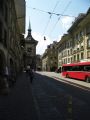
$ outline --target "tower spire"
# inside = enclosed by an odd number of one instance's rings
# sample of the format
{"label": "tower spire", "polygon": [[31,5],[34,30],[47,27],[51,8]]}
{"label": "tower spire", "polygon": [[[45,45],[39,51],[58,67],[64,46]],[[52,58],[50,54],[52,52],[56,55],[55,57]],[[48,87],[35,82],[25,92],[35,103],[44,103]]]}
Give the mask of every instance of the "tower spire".
{"label": "tower spire", "polygon": [[29,18],[29,22],[28,33],[28,37],[32,36],[31,35],[31,27],[30,20]]}
{"label": "tower spire", "polygon": [[29,20],[29,26],[28,30],[31,30],[31,26],[30,19]]}

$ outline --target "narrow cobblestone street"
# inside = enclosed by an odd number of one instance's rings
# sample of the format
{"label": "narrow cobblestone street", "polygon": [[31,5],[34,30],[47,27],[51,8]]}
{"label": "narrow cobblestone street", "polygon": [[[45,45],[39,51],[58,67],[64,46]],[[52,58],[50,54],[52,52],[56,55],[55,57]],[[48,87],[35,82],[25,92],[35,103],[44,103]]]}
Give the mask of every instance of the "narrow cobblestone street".
{"label": "narrow cobblestone street", "polygon": [[67,119],[76,120],[90,120],[90,115],[89,117],[90,111],[90,92],[74,87],[65,83],[59,81],[55,79],[48,76],[43,75],[38,73],[35,73],[35,76],[33,81],[32,84],[30,82],[25,73],[21,73],[23,74],[20,74],[15,84],[11,89],[9,94],[5,96],[0,96],[0,120],[21,120],[19,119],[26,120],[69,120]]}

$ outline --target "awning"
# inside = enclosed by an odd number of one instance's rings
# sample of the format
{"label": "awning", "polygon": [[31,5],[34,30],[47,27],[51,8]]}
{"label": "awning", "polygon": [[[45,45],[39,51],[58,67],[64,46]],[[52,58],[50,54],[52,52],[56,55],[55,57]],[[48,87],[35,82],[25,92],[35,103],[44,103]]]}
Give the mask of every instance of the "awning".
{"label": "awning", "polygon": [[25,25],[26,11],[26,4],[25,0],[14,0],[15,4],[16,12],[18,24],[20,29],[20,33],[23,33],[24,35],[25,31]]}

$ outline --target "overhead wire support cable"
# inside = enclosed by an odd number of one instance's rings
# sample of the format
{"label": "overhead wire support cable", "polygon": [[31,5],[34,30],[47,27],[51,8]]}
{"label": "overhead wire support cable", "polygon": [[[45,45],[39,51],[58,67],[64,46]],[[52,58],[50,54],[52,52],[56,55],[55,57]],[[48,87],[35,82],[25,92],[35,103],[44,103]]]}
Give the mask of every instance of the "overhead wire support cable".
{"label": "overhead wire support cable", "polygon": [[56,13],[53,11],[54,12],[46,11],[36,8],[34,8],[27,6],[27,7],[32,9],[38,11],[46,13],[50,15],[63,16],[74,17],[76,16],[66,15],[60,13]]}
{"label": "overhead wire support cable", "polygon": [[49,12],[36,8],[34,8],[30,6],[26,5],[27,7],[40,12],[48,13]]}
{"label": "overhead wire support cable", "polygon": [[58,16],[63,16],[74,17],[75,19],[75,16],[68,15],[55,13],[50,13],[53,14],[54,14]]}
{"label": "overhead wire support cable", "polygon": [[61,15],[60,13],[60,16],[54,26],[50,33],[51,34],[55,28],[61,17],[61,16],[65,16],[63,14],[69,6],[71,2],[70,0],[69,2],[63,11]]}

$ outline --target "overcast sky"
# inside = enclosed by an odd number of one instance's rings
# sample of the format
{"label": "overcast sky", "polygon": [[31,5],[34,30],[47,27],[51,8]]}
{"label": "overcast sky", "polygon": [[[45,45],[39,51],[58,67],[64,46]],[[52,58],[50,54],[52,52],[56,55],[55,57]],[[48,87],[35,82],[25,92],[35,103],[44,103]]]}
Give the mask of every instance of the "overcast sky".
{"label": "overcast sky", "polygon": [[[36,49],[36,53],[39,54],[43,54],[48,45],[54,41],[59,41],[61,37],[64,33],[67,33],[67,31],[70,27],[75,19],[75,17],[77,17],[79,13],[86,13],[90,6],[90,0],[26,0],[26,35],[27,33],[27,32],[29,24],[29,18],[31,24],[32,34],[33,38],[37,40],[38,42],[37,48]],[[46,36],[46,41],[43,40],[44,36]]]}

